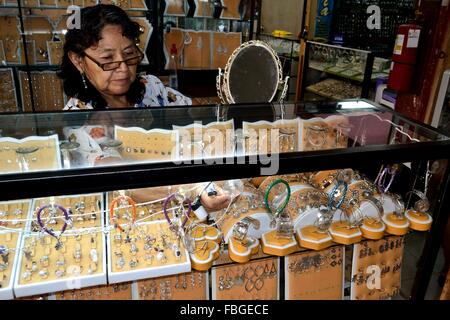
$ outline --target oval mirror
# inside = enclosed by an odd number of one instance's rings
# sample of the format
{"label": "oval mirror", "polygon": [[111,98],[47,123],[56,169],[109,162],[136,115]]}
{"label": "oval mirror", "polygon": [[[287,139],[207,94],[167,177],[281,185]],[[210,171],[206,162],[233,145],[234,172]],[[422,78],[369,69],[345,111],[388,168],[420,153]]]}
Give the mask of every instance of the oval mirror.
{"label": "oval mirror", "polygon": [[[243,103],[271,102],[276,95],[280,84],[287,83],[283,78],[281,64],[276,52],[267,44],[258,40],[246,42],[236,49],[230,57],[223,73],[219,68],[218,85],[218,94],[224,104]],[[283,100],[283,93],[281,98]]]}

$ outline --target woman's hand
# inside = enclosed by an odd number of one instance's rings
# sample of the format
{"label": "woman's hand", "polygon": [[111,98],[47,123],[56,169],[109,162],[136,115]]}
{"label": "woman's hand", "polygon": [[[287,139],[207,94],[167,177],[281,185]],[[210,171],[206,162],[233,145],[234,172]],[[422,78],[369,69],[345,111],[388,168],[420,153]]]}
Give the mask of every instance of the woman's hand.
{"label": "woman's hand", "polygon": [[200,199],[203,206],[208,212],[212,212],[220,210],[225,208],[229,205],[230,201],[230,197],[221,193],[218,193],[218,194],[214,196],[210,196],[205,192],[203,192]]}

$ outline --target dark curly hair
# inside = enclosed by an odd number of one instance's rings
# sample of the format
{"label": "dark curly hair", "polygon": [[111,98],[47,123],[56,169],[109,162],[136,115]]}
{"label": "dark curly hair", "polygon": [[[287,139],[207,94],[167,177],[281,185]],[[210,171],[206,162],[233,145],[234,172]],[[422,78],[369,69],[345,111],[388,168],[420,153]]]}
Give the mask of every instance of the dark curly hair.
{"label": "dark curly hair", "polygon": [[[91,102],[94,109],[105,109],[108,105],[101,95],[91,83],[87,81],[87,90],[84,86],[82,79],[78,70],[73,64],[70,59],[68,53],[73,52],[82,56],[87,48],[97,44],[101,38],[100,34],[104,27],[108,25],[117,25],[122,27],[123,35],[135,42],[139,35],[139,24],[131,20],[125,11],[116,6],[99,4],[99,5],[88,7],[81,9],[81,29],[69,29],[65,36],[64,53],[61,64],[61,68],[58,75],[63,81],[64,92],[69,97],[74,97],[86,103]],[[131,85],[126,95],[129,102],[133,104],[139,103],[142,101],[145,91],[145,86],[140,80],[138,75],[135,80]]]}

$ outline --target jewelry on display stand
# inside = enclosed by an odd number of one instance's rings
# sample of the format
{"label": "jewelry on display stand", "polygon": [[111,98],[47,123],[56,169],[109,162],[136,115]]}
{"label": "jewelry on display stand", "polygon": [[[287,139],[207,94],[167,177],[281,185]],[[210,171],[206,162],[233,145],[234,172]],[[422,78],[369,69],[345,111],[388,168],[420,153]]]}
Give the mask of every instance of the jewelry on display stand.
{"label": "jewelry on display stand", "polygon": [[[294,229],[290,215],[284,210],[289,202],[291,194],[291,189],[288,183],[284,180],[279,179],[272,182],[266,191],[264,198],[265,205],[271,219],[271,227],[276,229],[262,235],[261,242],[262,250],[264,253],[278,256],[284,256],[299,250],[294,234]],[[269,196],[272,190],[273,189],[278,191],[278,194],[272,197],[272,201],[269,201]],[[279,189],[278,185],[285,185],[286,190]]]}

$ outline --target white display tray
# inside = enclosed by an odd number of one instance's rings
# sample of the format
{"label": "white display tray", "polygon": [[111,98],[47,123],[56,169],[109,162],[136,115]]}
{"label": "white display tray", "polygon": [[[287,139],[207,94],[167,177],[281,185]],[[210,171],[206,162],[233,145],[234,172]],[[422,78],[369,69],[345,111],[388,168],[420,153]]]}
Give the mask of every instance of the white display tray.
{"label": "white display tray", "polygon": [[[103,251],[102,259],[103,267],[102,271],[93,275],[84,275],[76,277],[69,277],[55,280],[51,280],[43,282],[35,283],[19,284],[21,267],[23,262],[23,255],[21,254],[18,264],[15,270],[14,285],[14,293],[16,297],[22,297],[42,294],[70,290],[99,285],[103,285],[107,284],[107,270],[106,266],[107,260],[106,254],[107,254],[105,238],[101,237],[102,241],[101,248]],[[98,196],[102,199],[100,208],[103,213],[105,210],[103,193],[97,193],[95,194],[87,194],[81,196]],[[34,199],[28,216],[30,220],[33,216],[33,209],[36,201],[41,199]],[[23,234],[20,249],[22,250],[26,240],[30,235]],[[67,236],[74,233],[72,230],[68,230],[61,236]],[[101,221],[101,226],[105,225],[104,215],[100,213]],[[30,228],[31,222],[29,222],[27,226],[27,231]],[[79,195],[75,196],[67,196],[68,198],[79,197]],[[86,232],[91,228],[86,228]]]}
{"label": "white display tray", "polygon": [[[187,256],[187,261],[183,263],[171,264],[167,264],[163,266],[153,267],[146,268],[128,271],[114,272],[112,270],[112,254],[110,251],[112,247],[111,242],[111,236],[109,232],[106,236],[106,240],[108,245],[108,283],[110,284],[140,280],[182,273],[191,272],[191,265],[189,252],[188,252],[185,247],[183,253],[186,258]],[[159,220],[155,221],[144,222],[140,225],[146,225],[160,223],[166,220]],[[106,193],[106,204],[109,209],[109,201],[108,197],[109,193]],[[106,225],[109,226],[109,219],[106,219]]]}
{"label": "white display tray", "polygon": [[[18,265],[19,261],[20,251],[22,241],[23,233],[19,231],[19,233],[15,249],[16,250],[14,260],[12,261],[13,265],[11,271],[11,277],[9,283],[6,287],[0,288],[0,300],[14,299],[14,293],[13,286]],[[22,202],[28,202],[28,213],[21,216],[28,217],[30,213],[32,206],[31,207],[32,201],[30,200],[14,200],[12,201],[1,201],[2,204]],[[0,234],[7,233],[10,232],[0,228]],[[24,223],[24,228],[26,225]]]}

